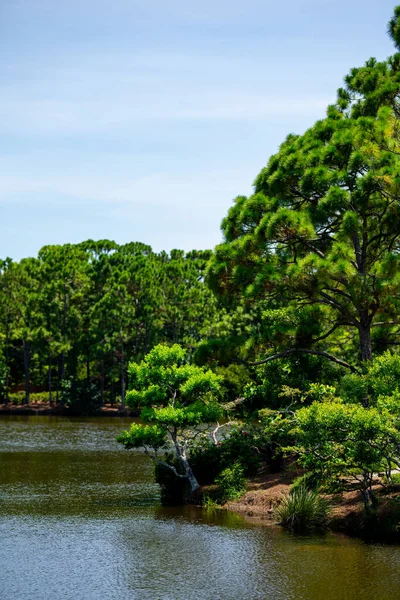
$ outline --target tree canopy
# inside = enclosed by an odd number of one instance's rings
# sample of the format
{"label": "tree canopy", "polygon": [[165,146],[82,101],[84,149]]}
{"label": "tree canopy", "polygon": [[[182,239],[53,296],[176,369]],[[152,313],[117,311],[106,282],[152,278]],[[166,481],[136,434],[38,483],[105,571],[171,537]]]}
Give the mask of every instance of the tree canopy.
{"label": "tree canopy", "polygon": [[[391,327],[399,309],[400,169],[398,103],[400,72],[400,55],[396,54],[383,64],[371,59],[361,69],[353,69],[345,79],[346,86],[339,90],[336,104],[329,106],[325,118],[317,122],[302,135],[289,135],[256,178],[253,196],[238,196],[222,223],[224,242],[216,248],[208,268],[208,281],[219,294],[244,298],[249,305],[262,302],[270,308],[278,311],[283,307],[294,307],[299,314],[312,315],[311,321],[318,322],[322,327],[298,328],[278,343],[273,337],[263,351],[272,348],[288,352],[309,352],[311,348],[325,349],[336,330],[356,333],[359,360],[364,361],[372,358],[371,327],[380,328],[376,337],[384,338],[387,345],[395,341]],[[391,30],[397,32],[397,19]],[[277,323],[282,319],[277,311]]]}

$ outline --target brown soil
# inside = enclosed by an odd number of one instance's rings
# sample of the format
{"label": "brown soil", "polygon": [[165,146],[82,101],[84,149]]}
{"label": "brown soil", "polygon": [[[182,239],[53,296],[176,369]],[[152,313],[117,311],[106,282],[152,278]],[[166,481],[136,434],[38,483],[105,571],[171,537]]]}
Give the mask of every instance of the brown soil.
{"label": "brown soil", "polygon": [[[249,482],[247,491],[239,500],[227,502],[225,508],[242,514],[247,517],[271,525],[278,524],[275,509],[285,494],[289,493],[291,482],[302,473],[289,471],[271,474],[265,471]],[[340,531],[357,535],[362,524],[364,513],[364,507],[360,491],[349,485],[349,489],[342,493],[328,495],[327,498],[332,507],[330,515],[330,526],[332,530]],[[394,500],[400,501],[400,486],[394,486],[389,492],[377,484],[373,489],[379,501],[379,513],[384,515]]]}
{"label": "brown soil", "polygon": [[299,474],[291,472],[283,472],[272,474],[265,471],[260,473],[257,477],[249,481],[246,493],[238,501],[229,501],[225,506],[227,509],[244,514],[246,516],[268,521],[272,524],[276,522],[274,515],[274,509],[279,503],[283,495],[289,492],[290,486],[294,479]]}

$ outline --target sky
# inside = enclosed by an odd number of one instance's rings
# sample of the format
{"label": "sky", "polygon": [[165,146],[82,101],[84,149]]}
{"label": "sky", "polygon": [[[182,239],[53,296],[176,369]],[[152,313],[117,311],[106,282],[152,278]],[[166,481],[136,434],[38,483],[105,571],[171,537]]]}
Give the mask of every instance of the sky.
{"label": "sky", "polygon": [[385,0],[272,0],[102,0],[0,0],[0,258],[35,256],[43,245],[79,242],[88,239],[110,239],[120,243],[142,241],[156,250],[212,248],[221,241],[220,223],[237,195],[251,194],[254,178],[289,133],[301,133],[325,114],[326,106],[333,101],[346,73],[372,56],[382,60],[394,52],[386,31],[395,3]]}

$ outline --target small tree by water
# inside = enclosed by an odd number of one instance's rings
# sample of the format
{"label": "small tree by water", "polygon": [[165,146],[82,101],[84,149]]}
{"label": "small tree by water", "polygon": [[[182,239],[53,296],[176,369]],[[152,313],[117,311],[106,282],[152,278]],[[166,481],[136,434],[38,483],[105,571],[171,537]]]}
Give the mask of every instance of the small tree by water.
{"label": "small tree by water", "polygon": [[[158,344],[139,364],[132,363],[129,368],[130,378],[130,388],[127,394],[127,406],[141,408],[142,424],[133,423],[130,429],[123,432],[116,439],[127,448],[143,448],[146,454],[157,464],[162,464],[173,471],[177,477],[188,479],[192,492],[200,486],[190,466],[188,453],[190,448],[201,435],[207,435],[208,425],[218,420],[223,415],[223,410],[217,399],[220,394],[221,385],[220,378],[211,371],[188,363],[187,351],[176,344],[170,347]],[[179,465],[179,469],[164,459],[165,452],[172,447]]]}

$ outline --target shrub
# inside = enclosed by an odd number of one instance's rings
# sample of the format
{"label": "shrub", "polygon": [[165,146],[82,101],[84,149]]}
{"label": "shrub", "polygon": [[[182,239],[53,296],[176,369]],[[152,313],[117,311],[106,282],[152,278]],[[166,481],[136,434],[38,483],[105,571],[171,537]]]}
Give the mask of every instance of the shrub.
{"label": "shrub", "polygon": [[221,508],[219,504],[209,495],[204,495],[202,505],[204,509],[211,512]]}
{"label": "shrub", "polygon": [[[19,391],[15,392],[9,393],[9,402],[18,405],[26,403],[26,395],[25,391]],[[37,392],[30,394],[30,402],[35,403],[39,402],[42,403],[49,403],[49,392]]]}
{"label": "shrub", "polygon": [[378,508],[363,514],[361,525],[361,532],[364,538],[374,541],[384,540],[386,542],[392,542],[399,543],[400,537],[400,501],[398,497],[396,498],[390,498],[382,502]]}
{"label": "shrub", "polygon": [[221,471],[227,466],[223,452],[224,449],[223,444],[217,445],[209,441],[205,441],[192,449],[190,456],[190,463],[197,479],[201,485],[205,485],[212,484]]}
{"label": "shrub", "polygon": [[385,353],[375,358],[372,362],[368,364],[366,372],[362,374],[348,374],[343,377],[338,391],[345,401],[355,403],[363,403],[367,400],[370,405],[375,403],[379,396],[390,396],[399,390],[400,374],[400,355],[386,351]]}
{"label": "shrub", "polygon": [[213,483],[218,476],[222,471],[236,462],[242,466],[245,477],[250,477],[256,474],[261,464],[261,460],[268,460],[272,455],[264,438],[261,428],[258,429],[246,427],[231,430],[229,437],[222,439],[216,446],[211,440],[205,440],[192,449],[190,456],[191,465],[196,477],[201,485],[207,485]]}
{"label": "shrub", "polygon": [[[40,392],[30,393],[30,403],[40,403],[45,404],[49,403],[50,395],[48,391],[44,391]],[[26,403],[26,395],[25,391],[21,390],[16,392],[10,392],[8,397],[10,403],[20,405]],[[55,401],[56,396],[53,391],[53,401]],[[5,401],[5,397],[3,397],[3,402]]]}
{"label": "shrub", "polygon": [[[49,401],[49,392],[36,392],[38,393],[34,393],[30,394],[30,401],[34,403],[37,402],[44,403],[48,403]],[[53,399],[55,399],[55,395],[53,392]]]}
{"label": "shrub", "polygon": [[236,462],[230,467],[225,468],[216,479],[216,483],[218,487],[219,500],[223,503],[229,500],[234,500],[239,498],[246,490],[246,481],[244,475],[244,469],[240,463]]}
{"label": "shrub", "polygon": [[89,415],[94,413],[101,407],[101,395],[97,385],[86,380],[79,380],[75,381],[69,380],[62,381],[61,400],[62,404],[70,407],[71,413],[81,415]]}
{"label": "shrub", "polygon": [[261,464],[262,457],[266,458],[266,449],[262,431],[247,427],[242,427],[237,429],[232,430],[228,438],[221,441],[221,451],[223,464],[227,467],[236,462],[242,466],[245,478],[256,474]]}
{"label": "shrub", "polygon": [[291,491],[295,491],[293,490],[304,487],[308,489],[317,490],[321,483],[320,478],[318,473],[309,471],[298,477],[294,480],[291,487]]}
{"label": "shrub", "polygon": [[21,392],[17,392],[9,393],[9,402],[13,404],[25,404],[25,400],[26,396],[24,391],[19,391]]}
{"label": "shrub", "polygon": [[368,378],[369,384],[375,398],[381,395],[385,396],[389,396],[399,388],[400,374],[400,356],[397,354],[391,354],[388,350],[384,354],[376,358],[368,368]]}
{"label": "shrub", "polygon": [[326,527],[329,512],[330,508],[328,502],[315,491],[308,490],[304,485],[291,490],[289,494],[283,497],[277,509],[277,514],[280,520],[280,524],[293,531],[299,531],[314,528],[322,528]]}

